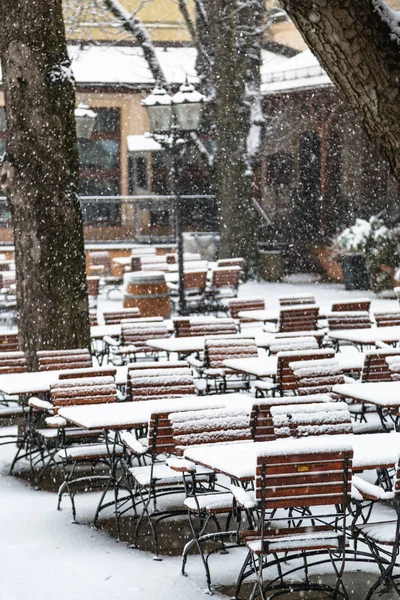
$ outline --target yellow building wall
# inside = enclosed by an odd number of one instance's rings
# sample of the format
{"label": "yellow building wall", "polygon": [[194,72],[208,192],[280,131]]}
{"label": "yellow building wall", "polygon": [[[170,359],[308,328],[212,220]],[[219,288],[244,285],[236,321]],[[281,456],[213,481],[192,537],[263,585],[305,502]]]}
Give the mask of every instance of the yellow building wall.
{"label": "yellow building wall", "polygon": [[[132,35],[124,31],[119,27],[116,19],[109,11],[99,8],[99,3],[96,6],[97,13],[93,14],[90,0],[64,0],[64,14],[68,39],[72,40],[97,41],[114,41],[131,43],[135,41]],[[178,5],[177,0],[120,0],[121,3],[130,14],[134,14],[142,21],[152,40],[159,43],[190,43],[191,39]],[[273,25],[265,34],[265,41],[271,41],[289,46],[300,51],[308,49],[299,32],[291,22],[281,22]],[[194,20],[194,5],[193,0],[188,0],[187,5],[190,15]],[[276,4],[276,0],[266,0],[266,5]],[[400,0],[392,0],[392,2],[400,2]]]}

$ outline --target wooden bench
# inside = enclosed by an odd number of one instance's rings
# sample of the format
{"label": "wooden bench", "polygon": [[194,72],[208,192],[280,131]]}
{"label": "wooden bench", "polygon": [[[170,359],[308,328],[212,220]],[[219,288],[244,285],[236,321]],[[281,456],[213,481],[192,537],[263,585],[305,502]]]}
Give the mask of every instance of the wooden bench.
{"label": "wooden bench", "polygon": [[[145,376],[149,372],[153,373],[156,369],[158,373],[161,376],[163,372],[170,373],[174,371],[178,371],[178,374],[182,373],[182,369],[188,369],[188,363],[185,361],[142,361],[131,364],[128,368],[126,390],[126,395],[127,399],[132,400],[132,394],[131,377]],[[190,369],[188,373],[191,373]]]}
{"label": "wooden bench", "polygon": [[331,308],[332,312],[354,312],[358,311],[363,312],[370,312],[371,300],[368,298],[360,298],[358,299],[354,299],[345,301],[341,301],[333,303]]}
{"label": "wooden bench", "polygon": [[319,314],[319,308],[311,305],[307,306],[292,306],[289,308],[281,308],[279,316],[278,328],[279,332],[306,331],[316,330]]}
{"label": "wooden bench", "polygon": [[70,350],[44,350],[38,351],[37,355],[39,360],[39,371],[89,368],[93,367],[91,354],[88,349],[72,349]]}
{"label": "wooden bench", "polygon": [[158,373],[156,368],[155,370],[135,371],[130,371],[130,387],[133,401],[153,400],[169,398],[174,398],[186,395],[196,395],[196,390],[193,377],[189,369],[184,369],[185,373],[177,373],[180,369],[170,370],[165,369]]}
{"label": "wooden bench", "polygon": [[342,368],[334,358],[325,359],[302,361],[290,362],[289,366],[292,370],[296,381],[297,391],[300,396],[316,393],[330,393],[334,385],[346,383]]}
{"label": "wooden bench", "polygon": [[[291,362],[307,361],[312,360],[333,358],[335,355],[334,349],[317,349],[319,350],[289,351],[284,351],[277,354],[277,363],[276,384],[278,393],[282,396],[287,393],[294,393],[297,389],[297,382],[292,370],[289,366]],[[265,390],[262,380],[255,383],[256,395],[263,394]]]}
{"label": "wooden bench", "polygon": [[366,383],[376,381],[391,381],[396,378],[392,376],[392,373],[388,359],[394,358],[396,362],[400,362],[400,349],[393,348],[379,349],[366,351],[361,375],[361,381]]}
{"label": "wooden bench", "polygon": [[333,312],[327,315],[328,327],[330,331],[349,329],[360,329],[371,328],[372,325],[369,312],[364,311],[351,311],[349,312],[341,311]]}
{"label": "wooden bench", "polygon": [[274,431],[276,438],[280,438],[295,437],[295,438],[326,435],[336,435],[349,434],[353,433],[352,421],[348,406],[345,402],[324,402],[322,403],[312,403],[304,404],[300,403],[274,406],[271,407],[271,413]]}
{"label": "wooden bench", "polygon": [[377,327],[400,326],[400,311],[393,311],[391,312],[375,312],[374,317]]}
{"label": "wooden bench", "polygon": [[141,316],[139,308],[129,308],[127,309],[123,309],[116,311],[108,311],[103,313],[103,316],[105,324],[106,325],[120,324],[125,321],[130,321]]}
{"label": "wooden bench", "polygon": [[273,355],[283,351],[290,351],[315,350],[319,349],[319,345],[315,337],[311,336],[298,336],[294,337],[290,337],[276,338],[270,343],[269,348],[269,353]]}
{"label": "wooden bench", "polygon": [[[259,519],[260,527],[256,530],[242,531],[241,536],[250,554],[242,567],[235,591],[235,597],[239,597],[243,580],[250,575],[256,575],[252,596],[269,597],[277,592],[300,596],[309,590],[323,590],[323,595],[335,596],[340,586],[345,564],[346,530],[346,511],[351,499],[352,463],[353,452],[350,445],[343,442],[332,442],[324,448],[319,437],[308,441],[307,446],[293,445],[293,440],[279,440],[279,447],[272,444],[257,456],[255,499],[261,510]],[[339,562],[336,568],[336,580],[331,587],[326,583],[312,582],[306,577],[309,569],[308,554],[311,553],[310,565],[315,559],[315,554],[319,554],[318,561],[331,564],[331,551]],[[270,561],[277,563],[280,576],[279,588],[262,580],[263,571],[258,566],[258,557],[267,568]],[[293,514],[289,511],[283,519],[281,509],[302,508],[308,509],[301,512],[300,523],[293,524]],[[285,581],[285,572],[292,553],[302,556],[296,566],[290,565],[290,577]],[[318,525],[310,509],[329,505],[329,515],[324,515],[324,511],[318,510]],[[238,497],[239,504],[243,496],[242,492]],[[336,513],[332,526],[332,512]],[[339,511],[330,507],[341,507]]]}
{"label": "wooden bench", "polygon": [[14,352],[0,352],[0,374],[21,373],[28,371],[26,359],[24,353],[16,351]]}
{"label": "wooden bench", "polygon": [[250,425],[252,433],[252,437],[255,442],[271,441],[276,438],[271,410],[275,406],[281,406],[299,404],[303,405],[316,403],[320,404],[329,402],[333,399],[327,394],[313,394],[308,396],[277,397],[261,399],[253,404],[250,421]]}
{"label": "wooden bench", "polygon": [[258,297],[252,298],[243,298],[230,300],[228,303],[230,315],[231,319],[239,319],[241,323],[248,323],[255,322],[250,319],[240,318],[238,313],[244,311],[261,310],[265,310],[265,299]]}
{"label": "wooden bench", "polygon": [[20,351],[18,335],[17,333],[0,333],[0,352],[9,352]]}
{"label": "wooden bench", "polygon": [[100,277],[96,276],[87,276],[87,286],[88,294],[89,306],[94,308],[97,307],[97,302],[100,289]]}
{"label": "wooden bench", "polygon": [[239,374],[235,370],[227,368],[224,364],[224,360],[236,359],[258,358],[258,349],[254,338],[245,338],[234,337],[230,338],[209,338],[205,340],[204,353],[204,374],[206,375],[207,389],[211,384],[215,391],[227,392],[228,390],[249,389],[250,385],[248,377]]}
{"label": "wooden bench", "polygon": [[279,296],[279,302],[280,306],[304,305],[311,305],[316,304],[315,296],[306,294],[295,294],[291,295],[287,295]]}

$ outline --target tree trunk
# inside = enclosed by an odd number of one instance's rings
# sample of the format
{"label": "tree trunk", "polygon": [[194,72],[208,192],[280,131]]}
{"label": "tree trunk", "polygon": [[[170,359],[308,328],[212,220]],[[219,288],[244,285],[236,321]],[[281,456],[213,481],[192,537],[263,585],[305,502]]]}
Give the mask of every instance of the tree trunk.
{"label": "tree trunk", "polygon": [[220,208],[221,226],[221,257],[243,256],[249,263],[256,253],[255,224],[255,215],[252,201],[253,189],[253,180],[247,145],[252,109],[252,102],[248,95],[249,61],[253,58],[248,56],[254,39],[256,16],[254,8],[258,3],[251,2],[246,5],[235,0],[220,0],[220,2],[208,1],[207,6],[208,19],[214,55],[213,76],[215,87],[215,129],[217,144],[215,164],[215,188]]}
{"label": "tree trunk", "polygon": [[292,0],[283,0],[284,5],[306,41],[333,81],[343,93],[349,104],[356,112],[372,142],[387,159],[395,176],[400,180],[400,104],[399,100],[400,62],[400,38],[395,13],[389,10],[383,0]]}
{"label": "tree trunk", "polygon": [[90,340],[82,218],[77,191],[79,162],[74,117],[75,96],[73,78],[67,53],[60,0],[19,0],[12,3],[0,0],[0,49],[7,123],[7,150],[1,172],[1,184],[11,207],[14,235],[20,344],[26,354],[30,371],[38,368],[36,350],[88,347]]}

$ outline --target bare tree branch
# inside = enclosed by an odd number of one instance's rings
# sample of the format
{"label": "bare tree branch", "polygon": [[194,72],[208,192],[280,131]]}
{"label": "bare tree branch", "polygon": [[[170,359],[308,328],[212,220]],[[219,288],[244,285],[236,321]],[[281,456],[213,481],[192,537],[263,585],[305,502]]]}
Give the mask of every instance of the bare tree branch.
{"label": "bare tree branch", "polygon": [[103,0],[105,7],[121,22],[123,29],[135,36],[143,51],[146,60],[148,64],[154,79],[161,85],[167,87],[168,84],[156,54],[154,46],[142,22],[136,16],[131,16],[127,10],[122,6],[118,0]]}

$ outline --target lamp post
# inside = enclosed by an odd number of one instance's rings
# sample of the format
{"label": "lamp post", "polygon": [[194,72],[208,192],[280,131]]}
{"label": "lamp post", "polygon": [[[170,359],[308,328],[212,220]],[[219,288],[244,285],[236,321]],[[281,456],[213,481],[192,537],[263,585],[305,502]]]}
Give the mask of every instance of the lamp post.
{"label": "lamp post", "polygon": [[96,121],[97,117],[97,113],[89,108],[90,107],[83,102],[82,101],[74,111],[76,127],[76,132],[77,138],[85,138],[89,139],[91,137]]}
{"label": "lamp post", "polygon": [[194,86],[186,82],[172,98],[163,88],[156,87],[148,97],[141,102],[146,109],[149,121],[151,133],[159,138],[160,143],[170,148],[172,152],[173,162],[173,191],[175,199],[176,228],[178,263],[178,278],[179,316],[185,316],[187,311],[184,282],[183,239],[182,231],[183,209],[182,199],[179,192],[177,160],[179,152],[178,140],[188,133],[198,130],[200,123],[204,96],[195,90]]}

